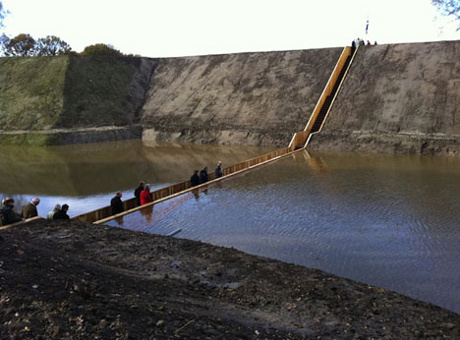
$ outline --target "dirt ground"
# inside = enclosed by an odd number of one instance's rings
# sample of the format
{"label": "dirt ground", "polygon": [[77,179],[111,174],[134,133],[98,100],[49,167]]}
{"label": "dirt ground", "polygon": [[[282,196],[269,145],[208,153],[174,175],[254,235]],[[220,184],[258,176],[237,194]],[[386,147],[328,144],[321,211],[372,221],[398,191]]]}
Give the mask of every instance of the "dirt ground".
{"label": "dirt ground", "polygon": [[460,315],[427,303],[420,302],[390,291],[345,279],[316,270],[251,255],[232,249],[214,246],[198,242],[70,221],[53,221],[39,220],[23,226],[0,230],[0,339],[7,339],[460,339]]}

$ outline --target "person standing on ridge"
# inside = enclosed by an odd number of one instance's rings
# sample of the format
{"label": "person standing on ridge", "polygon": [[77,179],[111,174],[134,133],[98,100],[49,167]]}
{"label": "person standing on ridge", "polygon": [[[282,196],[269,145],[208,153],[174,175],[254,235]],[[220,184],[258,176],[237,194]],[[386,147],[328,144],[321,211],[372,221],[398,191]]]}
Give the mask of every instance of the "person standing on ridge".
{"label": "person standing on ridge", "polygon": [[111,203],[110,201],[112,215],[118,214],[124,211],[124,207],[123,203],[121,199],[122,195],[122,191],[118,191],[115,196],[111,199]]}

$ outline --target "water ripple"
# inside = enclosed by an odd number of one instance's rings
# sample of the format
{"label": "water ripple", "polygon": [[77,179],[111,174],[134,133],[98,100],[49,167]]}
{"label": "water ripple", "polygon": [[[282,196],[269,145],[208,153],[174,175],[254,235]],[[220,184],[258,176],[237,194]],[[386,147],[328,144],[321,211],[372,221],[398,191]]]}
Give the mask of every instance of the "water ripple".
{"label": "water ripple", "polygon": [[[460,168],[446,169],[445,163],[439,167],[421,162],[415,165],[398,158],[373,161],[352,157],[338,158],[321,158],[321,167],[312,166],[311,160],[288,159],[210,188],[207,194],[201,193],[198,199],[189,197],[178,204],[171,202],[155,208],[159,217],[146,231],[165,234],[178,228],[183,230],[177,236],[240,249],[247,252],[319,269],[356,280],[377,285],[460,312],[459,297],[460,250],[458,246],[460,239],[460,202],[458,195],[460,191]],[[143,224],[138,218],[135,224]]]}

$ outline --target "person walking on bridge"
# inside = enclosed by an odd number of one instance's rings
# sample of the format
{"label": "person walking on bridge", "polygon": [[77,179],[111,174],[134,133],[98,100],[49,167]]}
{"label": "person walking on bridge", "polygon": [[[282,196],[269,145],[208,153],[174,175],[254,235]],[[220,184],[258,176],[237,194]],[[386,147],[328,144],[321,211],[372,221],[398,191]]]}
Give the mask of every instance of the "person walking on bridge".
{"label": "person walking on bridge", "polygon": [[69,208],[69,207],[67,204],[63,204],[61,210],[60,210],[53,215],[53,220],[63,219],[67,219],[66,220],[70,219],[69,214],[68,216],[67,212]]}
{"label": "person walking on bridge", "polygon": [[47,218],[48,219],[52,219],[54,218],[54,214],[61,210],[61,206],[60,204],[56,204],[53,210],[49,212],[48,211]]}
{"label": "person walking on bridge", "polygon": [[148,203],[153,202],[153,198],[151,193],[150,192],[150,186],[147,184],[140,194],[140,201],[141,205],[147,204]]}
{"label": "person walking on bridge", "polygon": [[145,183],[146,182],[142,181],[138,184],[140,185],[135,189],[134,195],[136,198],[137,207],[138,206],[142,205],[141,204],[140,196],[142,191],[144,190]]}
{"label": "person walking on bridge", "polygon": [[123,203],[121,199],[122,195],[122,191],[118,191],[115,196],[115,197],[112,198],[110,204],[111,204],[111,208],[112,214],[113,215],[120,213],[124,211],[124,207]]}
{"label": "person walking on bridge", "polygon": [[38,197],[34,197],[31,202],[25,205],[22,210],[21,217],[25,219],[26,219],[38,216],[37,208],[38,204],[39,206],[40,200]]}
{"label": "person walking on bridge", "polygon": [[196,186],[200,184],[200,178],[198,174],[200,172],[197,170],[195,170],[193,175],[191,176],[190,181],[192,187]]}
{"label": "person walking on bridge", "polygon": [[14,205],[14,199],[12,198],[5,198],[2,203],[3,203],[1,209],[0,209],[2,225],[4,226],[10,224],[22,221],[22,219],[15,213],[13,209]]}
{"label": "person walking on bridge", "polygon": [[215,170],[215,178],[219,178],[223,176],[222,163],[221,161],[218,161],[217,166]]}
{"label": "person walking on bridge", "polygon": [[208,168],[206,167],[204,167],[200,172],[200,176],[199,174],[200,179],[200,183],[202,184],[207,182],[208,180],[208,171],[207,173]]}

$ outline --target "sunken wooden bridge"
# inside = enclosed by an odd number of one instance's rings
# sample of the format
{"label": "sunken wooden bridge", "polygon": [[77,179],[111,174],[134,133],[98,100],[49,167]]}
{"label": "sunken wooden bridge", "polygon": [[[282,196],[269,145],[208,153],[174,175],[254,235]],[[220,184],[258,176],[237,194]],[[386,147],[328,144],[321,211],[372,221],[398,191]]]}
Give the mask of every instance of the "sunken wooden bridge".
{"label": "sunken wooden bridge", "polygon": [[96,224],[104,223],[116,218],[129,214],[144,208],[173,198],[191,191],[199,189],[243,172],[252,170],[256,168],[278,160],[294,153],[305,149],[313,135],[320,132],[328,115],[337,94],[348,71],[356,51],[349,47],[345,47],[341,54],[329,79],[316,105],[304,130],[300,132],[295,133],[288,147],[280,149],[230,166],[223,169],[223,176],[216,180],[214,173],[208,173],[209,181],[201,185],[192,187],[189,180],[174,184],[170,186],[156,190],[152,192],[153,202],[138,207],[135,198],[128,199],[123,202],[125,211],[119,214],[112,215],[111,208],[112,207],[108,206],[73,217],[73,219]]}
{"label": "sunken wooden bridge", "polygon": [[[189,180],[174,184],[151,192],[153,197],[153,202],[137,207],[136,198],[133,198],[123,201],[124,207],[124,212],[112,216],[111,206],[104,207],[73,217],[72,219],[95,224],[101,224],[148,207],[165,201],[194,190],[211,185],[217,182],[242,173],[242,172],[249,171],[291,155],[307,148],[308,143],[314,134],[319,133],[324,125],[331,108],[351,65],[356,51],[350,47],[345,47],[342,52],[322,93],[303,131],[295,133],[288,146],[271,152],[227,167],[223,169],[223,176],[219,178],[215,178],[215,174],[212,172],[208,174],[209,181],[198,186],[192,186]],[[15,224],[23,224],[33,219],[29,219]]]}

